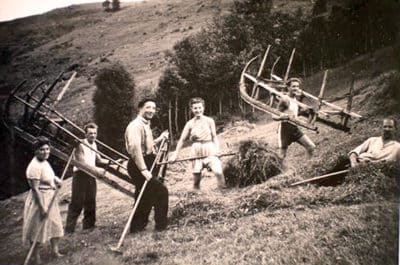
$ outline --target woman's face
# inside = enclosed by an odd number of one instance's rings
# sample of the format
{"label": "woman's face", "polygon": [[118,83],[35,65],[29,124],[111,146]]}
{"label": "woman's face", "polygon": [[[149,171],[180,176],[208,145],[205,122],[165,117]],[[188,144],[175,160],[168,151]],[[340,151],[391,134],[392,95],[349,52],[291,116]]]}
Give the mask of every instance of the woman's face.
{"label": "woman's face", "polygon": [[38,160],[43,161],[48,159],[50,154],[50,146],[48,144],[44,144],[46,145],[42,145],[39,149],[36,150],[36,156]]}
{"label": "woman's face", "polygon": [[203,103],[194,103],[191,108],[192,112],[196,117],[201,116],[204,112],[204,108]]}

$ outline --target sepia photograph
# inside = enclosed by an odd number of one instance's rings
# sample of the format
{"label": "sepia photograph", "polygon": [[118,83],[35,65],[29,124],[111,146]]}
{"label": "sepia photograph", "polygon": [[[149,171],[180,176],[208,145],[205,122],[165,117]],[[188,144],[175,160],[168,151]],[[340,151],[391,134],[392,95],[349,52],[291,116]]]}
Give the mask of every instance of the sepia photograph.
{"label": "sepia photograph", "polygon": [[400,253],[399,241],[400,220],[400,71],[400,1],[393,0],[3,0],[0,11],[0,265],[44,264],[57,265],[398,265]]}

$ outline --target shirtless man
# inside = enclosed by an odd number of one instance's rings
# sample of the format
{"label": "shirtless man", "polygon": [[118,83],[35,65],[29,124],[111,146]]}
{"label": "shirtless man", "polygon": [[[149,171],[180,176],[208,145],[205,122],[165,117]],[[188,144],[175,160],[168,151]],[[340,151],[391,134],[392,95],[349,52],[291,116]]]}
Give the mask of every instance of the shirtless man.
{"label": "shirtless man", "polygon": [[307,151],[309,159],[313,154],[314,148],[315,150],[315,145],[309,137],[305,134],[295,125],[287,121],[288,118],[291,117],[297,118],[299,113],[298,97],[301,97],[300,80],[296,78],[291,78],[288,83],[288,95],[281,98],[278,104],[278,110],[284,113],[277,119],[281,121],[280,122],[278,130],[278,144],[280,149],[280,153],[283,158],[286,157],[288,147],[294,142],[296,142],[303,146]]}

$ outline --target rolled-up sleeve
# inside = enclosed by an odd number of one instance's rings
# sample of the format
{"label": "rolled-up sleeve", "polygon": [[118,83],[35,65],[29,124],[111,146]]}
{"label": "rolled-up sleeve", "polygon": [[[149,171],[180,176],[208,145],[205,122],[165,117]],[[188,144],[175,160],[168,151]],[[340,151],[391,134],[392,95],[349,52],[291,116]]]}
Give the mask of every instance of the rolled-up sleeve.
{"label": "rolled-up sleeve", "polygon": [[139,170],[143,170],[147,169],[143,156],[142,147],[141,142],[142,144],[142,135],[140,127],[136,124],[134,123],[130,123],[127,128],[125,134],[126,149],[128,153],[135,163]]}
{"label": "rolled-up sleeve", "polygon": [[349,157],[352,153],[354,153],[358,156],[363,153],[368,151],[370,144],[372,138],[370,138],[368,139],[360,145],[355,148],[348,153]]}

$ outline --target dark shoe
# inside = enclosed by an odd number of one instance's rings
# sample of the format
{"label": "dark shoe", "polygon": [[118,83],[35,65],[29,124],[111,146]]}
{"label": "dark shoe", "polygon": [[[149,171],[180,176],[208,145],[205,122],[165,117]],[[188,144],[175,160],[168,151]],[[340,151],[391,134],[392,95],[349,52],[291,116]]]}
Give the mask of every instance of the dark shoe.
{"label": "dark shoe", "polygon": [[165,226],[157,226],[155,227],[155,231],[159,232],[167,230],[167,225],[163,225]]}
{"label": "dark shoe", "polygon": [[83,228],[83,230],[87,230],[92,231],[96,228],[96,225],[84,225]]}
{"label": "dark shoe", "polygon": [[68,228],[66,227],[64,231],[66,234],[73,234],[75,229]]}
{"label": "dark shoe", "polygon": [[134,234],[139,233],[145,230],[143,229],[131,229],[130,232],[130,234]]}

